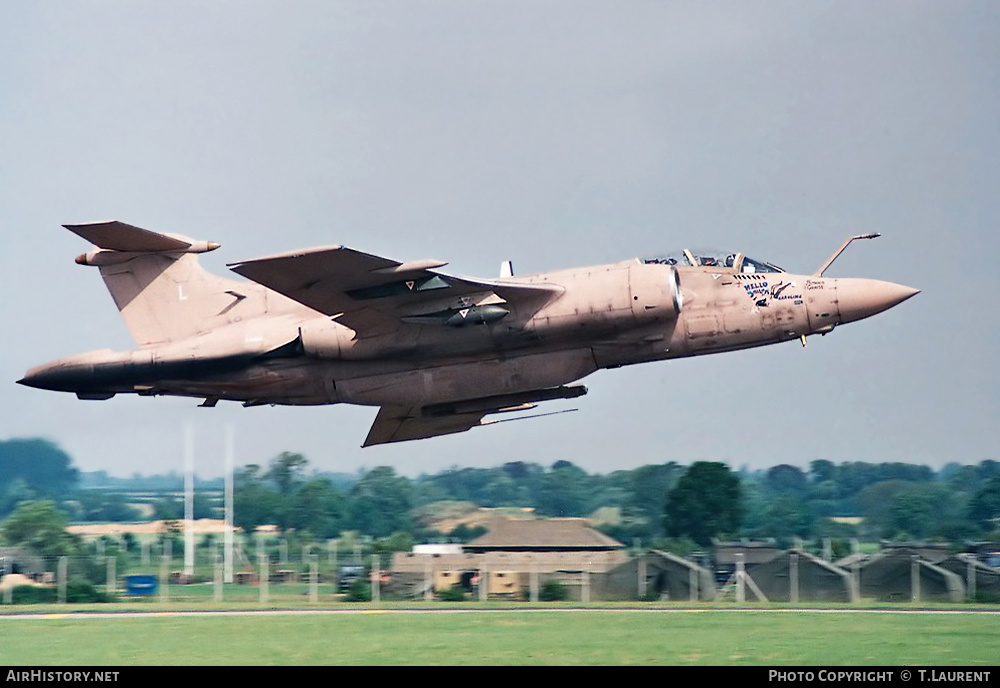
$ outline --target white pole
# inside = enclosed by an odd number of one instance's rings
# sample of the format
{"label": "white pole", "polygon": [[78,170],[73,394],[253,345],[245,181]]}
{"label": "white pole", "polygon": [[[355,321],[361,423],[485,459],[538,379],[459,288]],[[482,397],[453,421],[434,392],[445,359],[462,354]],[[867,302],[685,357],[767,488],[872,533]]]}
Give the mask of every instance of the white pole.
{"label": "white pole", "polygon": [[189,423],[185,425],[184,452],[185,476],[185,504],[184,508],[185,526],[184,568],[186,580],[190,580],[194,573],[194,533],[193,510],[194,486],[194,442],[192,425]]}
{"label": "white pole", "polygon": [[967,561],[967,590],[968,600],[972,602],[976,601],[977,594],[976,589],[976,573],[975,560],[970,557]]}
{"label": "white pole", "polygon": [[790,578],[789,576],[790,585],[789,598],[791,603],[796,604],[799,602],[799,582],[798,553],[792,553],[789,560],[790,570]]}
{"label": "white pole", "polygon": [[329,551],[330,551],[332,558],[331,567],[333,571],[333,579],[336,594],[340,592],[340,576],[338,560],[338,552],[339,540],[330,540],[333,544]]}
{"label": "white pole", "polygon": [[220,563],[220,557],[217,548],[213,548],[213,577],[214,599],[215,602],[221,602],[223,599],[223,582],[222,567]]}
{"label": "white pole", "polygon": [[160,594],[161,602],[166,603],[169,599],[169,576],[172,546],[168,533],[164,541],[161,553],[161,573]]}
{"label": "white pole", "polygon": [[744,566],[743,553],[736,553],[736,602],[741,603],[745,602],[745,571]]}
{"label": "white pole", "polygon": [[57,577],[57,598],[59,603],[62,604],[66,603],[67,576],[68,574],[68,556],[60,556],[58,560]]}
{"label": "white pole", "polygon": [[116,591],[116,559],[113,555],[106,557],[106,578],[107,582],[106,587],[106,591],[109,595],[113,595]]}
{"label": "white pole", "polygon": [[267,604],[269,597],[269,578],[268,555],[262,552],[258,554],[260,567],[259,599],[261,604]]}
{"label": "white pole", "polygon": [[318,566],[318,557],[313,555],[309,555],[310,577],[309,596],[310,602],[314,604],[318,602],[318,581],[319,577]]}
{"label": "white pole", "polygon": [[225,516],[224,539],[224,582],[233,583],[234,573],[233,569],[234,561],[234,513],[233,506],[234,484],[234,432],[232,424],[228,424],[226,428],[225,457],[225,485],[224,506]]}
{"label": "white pole", "polygon": [[647,580],[646,561],[643,555],[640,554],[637,564],[638,576],[637,585],[639,600],[645,599],[647,591]]}

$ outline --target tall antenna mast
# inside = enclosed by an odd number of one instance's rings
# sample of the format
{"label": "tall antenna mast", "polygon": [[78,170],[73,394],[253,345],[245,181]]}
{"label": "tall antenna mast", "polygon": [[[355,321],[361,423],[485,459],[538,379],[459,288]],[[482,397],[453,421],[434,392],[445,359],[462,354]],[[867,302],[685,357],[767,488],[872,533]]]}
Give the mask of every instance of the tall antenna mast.
{"label": "tall antenna mast", "polygon": [[192,579],[194,572],[194,528],[193,509],[194,487],[194,445],[193,428],[190,422],[185,425],[184,438],[185,491],[184,513],[185,527],[184,570],[188,580]]}
{"label": "tall antenna mast", "polygon": [[224,507],[225,516],[224,541],[224,582],[233,584],[234,511],[233,507],[234,483],[234,429],[232,423],[226,425],[225,458],[225,484]]}

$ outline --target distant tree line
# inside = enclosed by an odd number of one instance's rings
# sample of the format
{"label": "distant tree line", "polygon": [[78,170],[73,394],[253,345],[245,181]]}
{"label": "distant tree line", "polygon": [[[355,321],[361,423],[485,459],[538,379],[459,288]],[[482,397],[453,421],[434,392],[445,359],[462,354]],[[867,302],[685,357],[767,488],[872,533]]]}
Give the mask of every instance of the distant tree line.
{"label": "distant tree line", "polygon": [[[742,532],[749,537],[816,537],[860,534],[876,538],[957,540],[986,537],[997,530],[1000,513],[1000,463],[988,459],[976,465],[949,464],[937,473],[927,466],[899,463],[878,463],[848,462],[837,464],[824,460],[812,461],[807,471],[788,465],[781,465],[742,477],[747,500],[747,515]],[[857,530],[837,517],[863,517],[863,523]]]}
{"label": "distant tree line", "polygon": [[[235,474],[235,523],[247,531],[265,523],[306,538],[327,539],[349,530],[376,538],[400,537],[400,542],[431,538],[471,539],[481,532],[467,526],[441,533],[432,526],[436,505],[457,501],[485,507],[529,507],[543,517],[591,517],[602,531],[628,544],[637,538],[650,545],[678,540],[704,546],[713,538],[791,538],[848,537],[955,540],[1000,537],[1000,462],[985,460],[976,465],[949,464],[939,471],[915,464],[813,461],[807,469],[785,464],[759,471],[735,470],[720,462],[697,462],[687,467],[673,462],[593,475],[565,459],[547,466],[515,460],[493,468],[454,468],[412,479],[398,474],[390,467],[379,467],[351,476],[310,472],[307,457],[285,452],[265,466],[247,464]],[[166,520],[183,518],[183,502],[176,493],[161,493],[150,502],[151,514],[139,515],[127,495],[129,479],[117,479],[119,489],[80,489],[80,476],[65,453],[45,439],[0,441],[0,517],[11,514],[19,503],[51,499],[69,520],[134,520],[150,516]],[[195,499],[195,517],[221,517],[221,498],[207,498],[202,490]],[[138,478],[147,485],[156,479]]]}
{"label": "distant tree line", "polygon": [[9,514],[20,502],[47,497],[65,497],[76,489],[80,475],[67,454],[52,441],[31,437],[30,439],[16,439],[0,442],[0,515]]}

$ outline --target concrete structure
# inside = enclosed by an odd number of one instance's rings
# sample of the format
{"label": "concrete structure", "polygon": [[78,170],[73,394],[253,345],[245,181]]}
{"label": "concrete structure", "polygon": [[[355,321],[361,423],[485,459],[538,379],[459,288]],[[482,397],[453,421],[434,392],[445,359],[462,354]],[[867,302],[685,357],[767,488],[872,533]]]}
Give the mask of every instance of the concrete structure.
{"label": "concrete structure", "polygon": [[775,542],[744,541],[730,542],[713,541],[715,569],[715,575],[717,583],[723,583],[735,574],[738,559],[741,555],[744,566],[752,566],[765,563],[784,552]]}
{"label": "concrete structure", "polygon": [[655,598],[663,600],[686,601],[710,601],[716,598],[716,589],[713,572],[693,562],[668,552],[652,551],[621,564],[596,581],[594,593],[604,600],[627,600]]}
{"label": "concrete structure", "polygon": [[973,554],[954,554],[936,564],[941,568],[950,571],[961,578],[965,586],[966,598],[971,601],[996,603],[1000,601],[1000,570],[989,566],[978,560]]}
{"label": "concrete structure", "polygon": [[803,602],[807,601],[842,602],[852,602],[852,586],[850,573],[802,550],[791,550],[781,553],[766,562],[748,567],[747,573],[769,602]]}
{"label": "concrete structure", "polygon": [[936,601],[959,602],[965,600],[965,588],[962,577],[922,558],[915,551],[902,548],[892,548],[873,555],[858,566],[860,596],[881,600],[921,602]]}

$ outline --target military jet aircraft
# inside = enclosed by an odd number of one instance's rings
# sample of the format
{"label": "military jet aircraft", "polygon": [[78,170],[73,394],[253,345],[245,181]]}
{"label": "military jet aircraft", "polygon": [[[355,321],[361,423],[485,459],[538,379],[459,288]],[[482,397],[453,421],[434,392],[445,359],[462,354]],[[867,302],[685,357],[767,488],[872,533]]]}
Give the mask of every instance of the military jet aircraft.
{"label": "military jet aircraft", "polygon": [[823,277],[825,271],[851,241],[879,235],[852,236],[812,275],[797,275],[739,253],[682,250],[672,255],[517,277],[505,262],[498,279],[472,279],[445,274],[442,260],[394,261],[341,246],[314,248],[233,263],[230,268],[250,282],[215,277],[198,265],[197,254],[217,249],[220,244],[146,230],[117,221],[64,226],[95,245],[75,262],[97,267],[139,348],[130,352],[96,351],[65,358],[29,370],[18,383],[42,389],[73,392],[81,399],[104,400],[120,393],[195,397],[207,408],[231,399],[246,406],[352,404],[380,407],[363,446],[445,435],[498,421],[486,416],[531,410],[541,401],[580,397],[588,390],[574,383],[599,369],[742,349],[827,334],[837,326],[875,315],[919,293],[915,289],[879,280]]}

